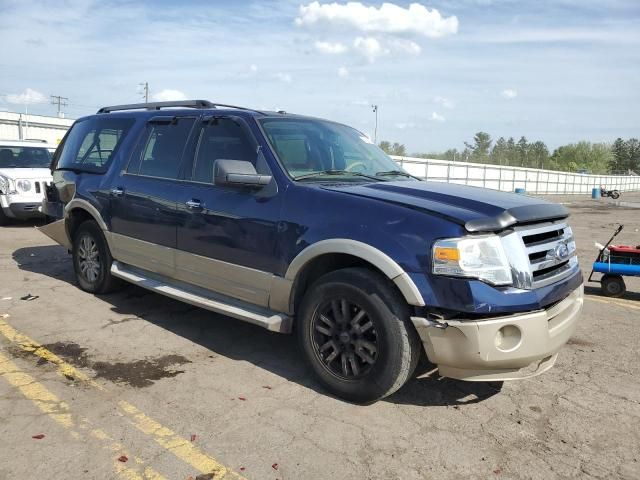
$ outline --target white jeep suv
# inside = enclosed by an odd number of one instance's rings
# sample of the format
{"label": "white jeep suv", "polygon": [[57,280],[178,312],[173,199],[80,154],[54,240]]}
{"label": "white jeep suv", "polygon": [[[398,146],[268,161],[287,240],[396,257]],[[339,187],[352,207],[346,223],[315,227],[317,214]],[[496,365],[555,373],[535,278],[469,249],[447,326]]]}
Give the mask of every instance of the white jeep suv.
{"label": "white jeep suv", "polygon": [[36,217],[44,217],[41,206],[45,195],[45,189],[52,181],[51,173],[49,168],[53,151],[55,151],[55,146],[38,141],[0,140],[0,225],[4,225],[13,219],[26,219]]}

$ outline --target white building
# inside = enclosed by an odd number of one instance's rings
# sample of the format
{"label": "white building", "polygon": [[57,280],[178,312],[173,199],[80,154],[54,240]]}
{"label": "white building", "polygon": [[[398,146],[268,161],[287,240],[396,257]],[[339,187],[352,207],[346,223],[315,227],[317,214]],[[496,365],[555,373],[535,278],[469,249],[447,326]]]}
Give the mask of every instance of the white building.
{"label": "white building", "polygon": [[60,118],[56,117],[35,115],[20,113],[0,111],[0,139],[5,140],[27,140],[31,139],[44,140],[52,144],[57,145],[62,139],[64,135],[73,123],[73,119]]}

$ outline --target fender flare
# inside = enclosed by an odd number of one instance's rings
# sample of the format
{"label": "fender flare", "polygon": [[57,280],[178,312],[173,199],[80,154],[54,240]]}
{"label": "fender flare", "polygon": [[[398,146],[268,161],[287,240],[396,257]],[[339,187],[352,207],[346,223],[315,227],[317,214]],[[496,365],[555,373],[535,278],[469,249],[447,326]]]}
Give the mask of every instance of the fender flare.
{"label": "fender flare", "polygon": [[109,230],[100,213],[91,203],[85,200],[81,199],[73,199],[64,207],[65,213],[66,218],[73,209],[78,208],[86,211],[93,217],[96,222],[104,232],[108,232]]}
{"label": "fender flare", "polygon": [[362,259],[373,265],[383,272],[398,287],[408,304],[415,306],[425,306],[425,302],[419,290],[408,274],[403,270],[401,266],[385,253],[370,245],[356,240],[339,238],[323,240],[306,247],[294,258],[287,270],[284,277],[292,286],[291,293],[293,293],[293,285],[298,275],[308,262],[321,255],[334,253],[351,255]]}
{"label": "fender flare", "polygon": [[[81,209],[88,213],[96,222],[102,231],[107,243],[109,250],[113,252],[112,234],[99,211],[96,207],[86,200],[75,198],[65,205],[64,210],[65,217],[64,220],[66,221],[71,211],[75,209]],[[72,240],[66,231],[68,244],[72,246]]]}

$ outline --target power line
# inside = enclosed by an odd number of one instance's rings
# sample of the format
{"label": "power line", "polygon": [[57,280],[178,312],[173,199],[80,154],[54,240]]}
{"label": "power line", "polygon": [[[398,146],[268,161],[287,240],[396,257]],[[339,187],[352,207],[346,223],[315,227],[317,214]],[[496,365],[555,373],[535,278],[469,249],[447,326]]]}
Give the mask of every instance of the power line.
{"label": "power line", "polygon": [[64,114],[62,111],[62,107],[68,105],[67,101],[68,103],[69,98],[60,96],[52,95],[51,96],[51,104],[56,105],[57,105],[57,114],[58,118],[64,118]]}

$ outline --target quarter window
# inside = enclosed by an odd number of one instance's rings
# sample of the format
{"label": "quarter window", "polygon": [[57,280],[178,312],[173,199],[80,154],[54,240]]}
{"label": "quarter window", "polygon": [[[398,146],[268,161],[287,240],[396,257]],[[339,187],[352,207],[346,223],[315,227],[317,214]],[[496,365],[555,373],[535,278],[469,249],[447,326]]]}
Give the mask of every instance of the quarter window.
{"label": "quarter window", "polygon": [[99,118],[95,117],[75,123],[64,141],[64,146],[57,164],[57,168],[103,173],[106,171],[122,141],[134,123],[134,119],[112,118]]}

